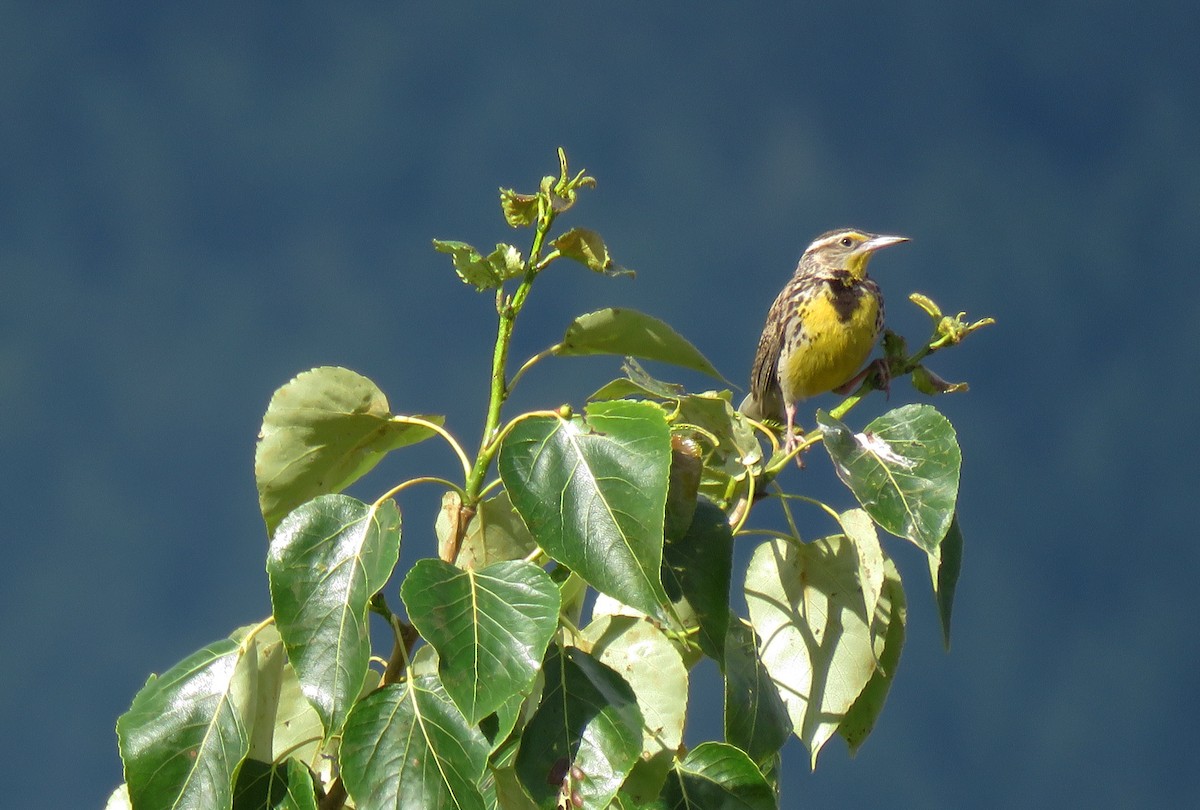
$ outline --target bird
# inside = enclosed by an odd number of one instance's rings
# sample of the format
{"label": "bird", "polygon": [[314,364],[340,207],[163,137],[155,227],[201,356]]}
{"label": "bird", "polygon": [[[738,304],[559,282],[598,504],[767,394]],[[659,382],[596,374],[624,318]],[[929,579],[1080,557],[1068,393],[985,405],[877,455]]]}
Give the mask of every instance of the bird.
{"label": "bird", "polygon": [[821,234],[805,249],[791,279],[783,287],[768,312],[752,368],[749,392],[739,409],[742,414],[757,421],[769,419],[786,424],[784,451],[792,452],[800,443],[795,430],[797,402],[837,389],[859,378],[857,373],[868,358],[884,325],[884,301],[879,287],[867,274],[867,265],[876,250],[909,241],[907,237],[875,234],[845,227]]}

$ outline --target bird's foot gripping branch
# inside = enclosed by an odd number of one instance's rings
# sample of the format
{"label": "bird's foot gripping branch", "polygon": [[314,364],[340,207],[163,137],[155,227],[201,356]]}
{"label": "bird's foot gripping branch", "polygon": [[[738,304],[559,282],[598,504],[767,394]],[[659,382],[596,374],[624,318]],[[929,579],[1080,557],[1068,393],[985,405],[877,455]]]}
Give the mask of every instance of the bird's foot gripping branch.
{"label": "bird's foot gripping branch", "polygon": [[[532,193],[500,192],[506,223],[530,235],[522,246],[502,243],[486,253],[462,242],[436,241],[463,282],[496,298],[496,334],[478,449],[472,454],[436,414],[394,414],[380,389],[355,371],[325,366],[301,374],[274,393],[264,418],[254,466],[266,533],[271,616],[210,644],[146,683],[116,726],[126,782],[110,807],[268,807],[285,798],[295,807],[518,808],[641,806],[661,799],[667,806],[714,807],[724,799],[753,808],[778,806],[780,749],[793,733],[806,745],[812,760],[835,733],[857,750],[883,708],[905,637],[905,592],[877,529],[911,541],[927,553],[945,638],[963,545],[956,512],[960,457],[953,428],[930,404],[903,405],[856,431],[840,420],[866,388],[818,419],[818,434],[851,494],[837,507],[785,492],[774,482],[779,453],[763,454],[760,433],[777,449],[775,434],[736,411],[729,390],[692,391],[648,376],[638,360],[657,361],[723,379],[694,346],[660,319],[626,308],[605,308],[574,318],[555,342],[511,371],[512,332],[541,273],[573,263],[605,275],[623,275],[600,235],[583,228],[555,229],[593,179],[570,171],[560,151],[560,168]],[[523,377],[556,358],[598,354],[624,357],[623,374],[578,404],[513,415],[505,412],[510,394]],[[389,453],[436,436],[461,465],[461,478],[420,477],[377,488],[373,501],[341,494]],[[689,672],[704,655],[716,660],[725,682],[724,740],[683,747],[689,708]],[[935,337],[911,357],[893,345],[886,356],[892,380],[909,373],[924,392],[957,390],[922,369],[925,357],[979,328],[924,305],[936,322]],[[402,503],[416,484],[438,485],[445,492],[433,531],[418,530],[406,546],[407,569],[399,569]],[[777,501],[780,529],[748,528],[751,509]],[[746,570],[734,571],[732,549],[736,540],[759,543]],[[387,647],[375,649],[370,622],[391,630]],[[733,587],[742,590],[748,614],[731,609]]]}

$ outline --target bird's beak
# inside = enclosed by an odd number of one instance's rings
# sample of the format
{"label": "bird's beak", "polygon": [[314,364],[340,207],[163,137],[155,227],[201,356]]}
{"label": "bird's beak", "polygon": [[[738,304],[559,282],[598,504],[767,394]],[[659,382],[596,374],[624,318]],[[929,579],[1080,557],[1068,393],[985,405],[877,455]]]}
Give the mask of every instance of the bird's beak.
{"label": "bird's beak", "polygon": [[897,244],[909,241],[908,237],[889,235],[875,236],[860,244],[855,252],[862,254],[868,254],[880,249]]}

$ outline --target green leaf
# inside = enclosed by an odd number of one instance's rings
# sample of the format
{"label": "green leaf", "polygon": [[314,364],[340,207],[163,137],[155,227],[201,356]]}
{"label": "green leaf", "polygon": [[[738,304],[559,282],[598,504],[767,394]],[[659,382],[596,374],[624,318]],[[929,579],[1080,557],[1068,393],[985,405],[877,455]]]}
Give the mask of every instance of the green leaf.
{"label": "green leaf", "polygon": [[592,644],[591,654],[615,672],[620,673],[633,690],[643,719],[641,755],[633,771],[623,784],[623,791],[643,801],[657,796],[683,739],[683,730],[687,712],[688,682],[687,670],[675,646],[660,629],[647,620],[624,616],[603,616],[590,623],[581,635]]}
{"label": "green leaf", "polygon": [[660,580],[665,506],[670,460],[670,437],[661,408],[645,403],[615,401],[590,404],[586,420],[546,416],[526,418],[517,423],[503,441],[498,462],[499,473],[514,505],[542,549],[580,575],[591,585],[651,615],[664,616],[663,606],[668,601]]}
{"label": "green leaf", "polygon": [[371,648],[368,623],[368,600],[385,585],[398,560],[401,518],[394,502],[389,500],[377,508],[345,495],[325,495],[306,503],[287,516],[277,530],[269,548],[267,570],[276,625],[306,697],[320,715],[327,738],[338,734],[351,704],[357,698],[365,680]]}
{"label": "green leaf", "polygon": [[847,742],[852,755],[856,753],[871,731],[883,707],[898,666],[906,632],[907,606],[899,574],[891,560],[885,560],[885,583],[874,619],[872,632],[876,657],[879,664],[867,685],[846,714],[838,728],[838,732]]}
{"label": "green leaf", "polygon": [[239,704],[239,695],[244,698],[250,686],[245,681],[247,671],[239,666],[244,652],[237,642],[225,638],[192,654],[159,677],[152,676],[135,697],[129,710],[117,720],[119,748],[132,805],[139,808],[203,807],[232,808],[234,776],[249,750],[249,734],[244,706]]}
{"label": "green leaf", "polygon": [[910,540],[928,553],[934,553],[948,530],[955,511],[961,463],[961,453],[951,423],[929,404],[913,404],[892,410],[869,423],[863,433],[855,434],[844,424],[820,410],[817,415],[825,445],[839,475],[873,519],[887,531]]}
{"label": "green leaf", "polygon": [[685,388],[680,384],[657,380],[647,373],[635,358],[626,356],[621,367],[625,376],[612,381],[588,397],[588,401],[627,398],[640,398],[665,400],[677,398],[685,394]]}
{"label": "green leaf", "polygon": [[755,763],[763,763],[776,755],[786,742],[793,729],[786,707],[759,656],[758,648],[760,643],[750,625],[739,619],[730,623],[726,641],[724,665],[725,679],[724,730],[727,742],[746,752]]}
{"label": "green leaf", "polygon": [[463,570],[441,560],[424,559],[417,562],[405,578],[400,592],[412,623],[438,652],[440,677],[446,690],[472,725],[499,709],[513,694],[527,694],[532,687],[545,651],[558,625],[559,590],[543,569],[531,563],[519,560],[496,563],[481,570]]}
{"label": "green leaf", "polygon": [[662,580],[672,601],[685,600],[695,617],[698,633],[696,639],[704,652],[718,662],[724,660],[724,647],[729,619],[729,600],[733,547],[733,538],[726,514],[707,499],[700,498],[688,530],[683,537],[665,542]]}
{"label": "green leaf", "polygon": [[860,509],[851,509],[840,514],[838,520],[846,537],[851,541],[858,558],[858,584],[863,595],[865,615],[874,617],[885,582],[885,558],[874,523],[866,512]]}
{"label": "green leaf", "polygon": [[484,736],[467,722],[435,676],[424,675],[405,684],[385,686],[362,699],[354,707],[346,723],[341,749],[342,779],[357,808],[395,808],[399,810],[484,810],[486,804],[478,786],[485,772],[489,748]]}
{"label": "green leaf", "polygon": [[[256,451],[255,470],[260,506],[269,534],[274,532],[280,520],[299,505],[318,495],[340,492],[375,466],[387,452],[434,436],[430,429],[394,420],[385,396],[368,378],[340,367],[321,367],[300,374],[274,393],[265,415]],[[424,415],[421,419],[440,425],[443,417]]]}
{"label": "green leaf", "polygon": [[643,720],[633,690],[618,674],[577,648],[567,648],[564,652],[553,646],[544,666],[545,680],[542,701],[523,733],[522,744],[516,759],[516,770],[523,786],[540,808],[555,808],[560,797],[571,801],[577,796],[583,807],[606,807],[636,762],[641,751]]}
{"label": "green leaf", "polygon": [[475,287],[478,292],[498,287],[506,280],[522,275],[525,269],[524,262],[519,251],[513,245],[498,243],[495,250],[485,258],[471,245],[456,241],[434,239],[433,244],[436,251],[451,254],[456,272],[464,283]]}
{"label": "green leaf", "polygon": [[580,228],[573,228],[549,243],[565,257],[573,259],[592,270],[609,276],[626,275],[633,276],[634,272],[615,264],[610,255],[606,244],[599,234],[591,230]]}
{"label": "green leaf", "polygon": [[705,742],[690,751],[676,767],[664,791],[665,807],[671,810],[712,810],[716,808],[728,808],[732,810],[776,810],[777,804],[773,790],[762,774],[744,751],[727,744],[715,742]]}
{"label": "green leaf", "polygon": [[600,354],[625,355],[669,363],[694,370],[722,379],[714,366],[689,342],[661,320],[631,309],[608,308],[580,316],[568,326],[562,341],[553,352],[560,356],[580,356]]}
{"label": "green leaf", "polygon": [[944,645],[948,651],[950,647],[951,617],[955,592],[961,569],[963,549],[963,537],[956,512],[949,529],[936,552],[928,556],[934,593],[941,625]]}
{"label": "green leaf", "polygon": [[760,657],[784,701],[796,733],[809,749],[813,768],[821,748],[837,728],[874,673],[877,661],[863,601],[857,582],[858,559],[852,544],[839,535],[805,544],[789,539],[774,539],[757,547],[747,571],[745,592],[753,628],[761,640]]}
{"label": "green leaf", "polygon": [[317,810],[317,801],[313,776],[304,765],[291,757],[283,762],[274,764],[253,759],[246,760],[239,772],[234,799],[234,810]]}
{"label": "green leaf", "polygon": [[538,194],[522,194],[510,189],[501,188],[500,193],[502,212],[509,225],[514,228],[531,226],[537,219],[538,215]]}

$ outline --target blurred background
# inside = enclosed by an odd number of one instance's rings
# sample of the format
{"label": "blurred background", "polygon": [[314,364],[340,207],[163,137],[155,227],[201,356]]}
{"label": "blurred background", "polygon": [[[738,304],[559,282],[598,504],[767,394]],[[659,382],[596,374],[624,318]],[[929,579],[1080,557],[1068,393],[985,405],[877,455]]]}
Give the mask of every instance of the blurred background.
{"label": "blurred background", "polygon": [[[556,146],[599,179],[564,223],[596,228],[637,280],[601,278],[564,262],[540,280],[516,338],[516,362],[555,342],[575,314],[619,304],[665,318],[743,386],[766,309],[813,235],[842,224],[913,237],[873,262],[894,329],[920,341],[928,321],[904,298],[919,289],[949,309],[1000,321],[931,364],[972,391],[936,402],[956,425],[965,458],[959,506],[967,544],[950,654],[943,653],[922,555],[892,538],[911,604],[908,645],[885,714],[856,760],[834,739],[811,775],[797,740],[786,748],[785,797],[792,806],[1177,806],[1194,799],[1199,648],[1192,605],[1199,567],[1194,516],[1197,370],[1200,83],[1200,10],[1186,3],[1043,0],[948,10],[943,2],[805,4],[802,10],[519,3],[469,11],[446,4],[170,3],[0,2],[0,607],[0,722],[8,731],[9,792],[29,807],[97,807],[122,779],[113,726],[147,676],[270,611],[252,467],[255,436],[272,390],[313,365],[342,364],[375,379],[398,412],[437,412],[467,446],[477,444],[494,322],[493,302],[461,284],[430,238],[526,243],[500,219],[496,188],[530,189],[556,168]],[[514,408],[576,403],[619,372],[617,358],[547,361],[523,381]],[[350,491],[369,499],[408,475],[455,472],[451,454],[433,441],[391,457]],[[431,553],[435,491],[406,492],[404,565]],[[691,742],[721,735],[715,674],[700,670]],[[819,453],[785,484],[850,506]],[[851,414],[851,425],[919,396],[904,382]],[[700,389],[712,383],[660,366],[652,370]],[[813,536],[833,530],[815,510],[801,519]]]}

